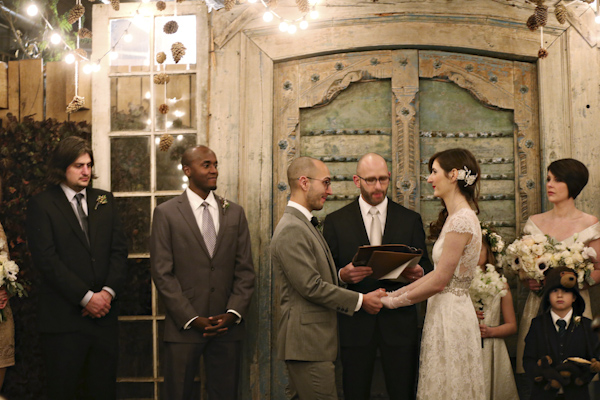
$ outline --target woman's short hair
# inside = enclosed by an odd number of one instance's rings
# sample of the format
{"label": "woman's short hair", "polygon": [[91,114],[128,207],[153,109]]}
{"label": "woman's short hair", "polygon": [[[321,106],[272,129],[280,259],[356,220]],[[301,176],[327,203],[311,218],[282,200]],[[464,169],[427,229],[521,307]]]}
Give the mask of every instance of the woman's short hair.
{"label": "woman's short hair", "polygon": [[[47,177],[48,183],[57,185],[65,181],[65,176],[67,168],[81,156],[88,153],[93,167],[94,161],[93,152],[89,143],[83,138],[76,136],[70,136],[60,141],[56,147],[50,159]],[[96,178],[93,174],[91,178]]]}
{"label": "woman's short hair", "polygon": [[548,171],[553,174],[557,181],[563,182],[567,185],[569,196],[574,199],[576,198],[587,184],[589,179],[589,172],[586,166],[581,162],[575,159],[569,158],[561,159],[552,162],[548,167]]}

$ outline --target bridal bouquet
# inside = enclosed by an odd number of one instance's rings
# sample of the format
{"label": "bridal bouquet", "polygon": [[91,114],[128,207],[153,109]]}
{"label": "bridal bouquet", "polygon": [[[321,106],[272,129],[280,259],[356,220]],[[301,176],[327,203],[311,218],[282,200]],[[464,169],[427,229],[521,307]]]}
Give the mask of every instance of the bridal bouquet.
{"label": "bridal bouquet", "polygon": [[540,282],[544,279],[544,272],[549,268],[553,268],[563,266],[573,269],[577,273],[579,286],[581,289],[586,281],[591,285],[594,283],[590,275],[594,268],[592,258],[596,258],[596,253],[594,249],[586,246],[582,243],[576,241],[570,246],[563,243],[555,241],[547,235],[526,235],[519,239],[516,239],[512,244],[508,246],[506,251],[510,269],[519,274],[519,279],[534,279]]}
{"label": "bridal bouquet", "polygon": [[[5,287],[8,294],[12,296],[16,295],[19,297],[27,296],[27,292],[21,283],[17,281],[17,275],[19,271],[19,268],[15,262],[10,260],[6,252],[0,252],[0,287]],[[0,310],[0,323],[4,322],[5,320],[4,310]]]}
{"label": "bridal bouquet", "polygon": [[477,266],[469,291],[471,299],[476,309],[482,311],[484,306],[490,304],[496,295],[500,294],[502,296],[506,295],[507,292],[506,287],[507,279],[498,273],[492,264],[486,264],[486,272],[483,271]]}

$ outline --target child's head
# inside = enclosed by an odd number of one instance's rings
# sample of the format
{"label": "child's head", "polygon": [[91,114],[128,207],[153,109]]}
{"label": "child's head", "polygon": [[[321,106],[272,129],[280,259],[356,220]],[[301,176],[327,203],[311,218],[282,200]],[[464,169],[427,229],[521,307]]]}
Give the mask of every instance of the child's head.
{"label": "child's head", "polygon": [[482,241],[482,243],[480,255],[478,263],[479,266],[484,266],[488,264],[496,265],[496,258],[493,252],[492,251],[489,243],[485,236],[483,236]]}
{"label": "child's head", "polygon": [[568,312],[572,307],[575,315],[582,315],[585,309],[585,303],[579,292],[577,284],[577,276],[573,269],[565,267],[560,267],[556,268],[550,268],[546,274],[543,301],[544,310],[552,309],[556,313]]}

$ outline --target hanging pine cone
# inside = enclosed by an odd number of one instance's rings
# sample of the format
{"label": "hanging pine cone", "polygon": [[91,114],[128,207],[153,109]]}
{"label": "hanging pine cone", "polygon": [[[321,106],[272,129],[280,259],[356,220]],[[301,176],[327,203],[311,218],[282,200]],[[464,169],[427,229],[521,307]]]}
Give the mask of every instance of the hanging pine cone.
{"label": "hanging pine cone", "polygon": [[88,58],[88,54],[87,53],[84,49],[80,48],[78,48],[74,50],[74,53],[79,56],[82,60],[84,60]]}
{"label": "hanging pine cone", "polygon": [[547,57],[549,53],[548,52],[545,48],[540,48],[540,50],[538,52],[538,58],[543,59]]}
{"label": "hanging pine cone", "polygon": [[85,12],[85,8],[81,5],[77,4],[69,11],[68,20],[68,24],[73,24],[83,16]]}
{"label": "hanging pine cone", "polygon": [[158,144],[159,150],[164,152],[168,151],[172,144],[173,144],[174,140],[173,136],[170,134],[165,133],[160,137],[159,146]]}
{"label": "hanging pine cone", "polygon": [[119,11],[120,7],[120,0],[111,0],[111,5],[112,7],[115,11]]}
{"label": "hanging pine cone", "polygon": [[224,7],[226,11],[231,11],[233,7],[235,4],[235,0],[224,0]]}
{"label": "hanging pine cone", "polygon": [[310,11],[310,5],[308,0],[296,0],[296,3],[298,8],[302,13],[306,13]]}
{"label": "hanging pine cone", "polygon": [[166,59],[166,54],[164,52],[160,52],[156,54],[156,59],[159,64],[162,64]]}
{"label": "hanging pine cone", "polygon": [[170,78],[169,75],[163,72],[154,76],[154,83],[157,84],[166,84],[170,82]]}
{"label": "hanging pine cone", "polygon": [[555,15],[557,19],[560,24],[564,24],[566,22],[567,18],[567,10],[565,6],[561,4],[559,4],[555,6]]}
{"label": "hanging pine cone", "polygon": [[76,94],[72,100],[67,107],[66,111],[69,115],[70,114],[77,111],[83,107],[85,103],[84,97],[78,96]]}
{"label": "hanging pine cone", "polygon": [[156,3],[156,7],[158,11],[162,11],[166,9],[166,4],[165,2],[161,0]]}
{"label": "hanging pine cone", "polygon": [[176,64],[177,63],[178,63],[185,54],[185,50],[186,50],[185,46],[180,42],[176,42],[172,45],[171,49],[173,58]]}
{"label": "hanging pine cone", "polygon": [[169,34],[173,34],[177,32],[178,28],[178,23],[175,21],[170,21],[166,23],[163,28],[164,33]]}
{"label": "hanging pine cone", "polygon": [[92,36],[92,31],[86,28],[82,28],[78,31],[78,35],[80,38],[87,39],[92,39],[93,35]]}
{"label": "hanging pine cone", "polygon": [[177,3],[181,3],[185,0],[176,0]]}
{"label": "hanging pine cone", "polygon": [[168,105],[163,103],[159,107],[159,112],[162,114],[167,114],[169,111],[169,107]]}
{"label": "hanging pine cone", "polygon": [[548,16],[548,7],[544,5],[537,5],[535,9],[534,14],[536,21],[538,27],[546,25]]}
{"label": "hanging pine cone", "polygon": [[535,15],[531,15],[527,20],[526,24],[528,28],[532,31],[535,31],[538,27]]}

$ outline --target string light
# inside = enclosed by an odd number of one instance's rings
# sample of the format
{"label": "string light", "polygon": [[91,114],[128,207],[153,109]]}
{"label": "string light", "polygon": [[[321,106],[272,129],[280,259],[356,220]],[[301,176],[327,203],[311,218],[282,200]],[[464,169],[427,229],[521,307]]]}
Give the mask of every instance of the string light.
{"label": "string light", "polygon": [[[303,30],[308,29],[308,21],[306,20],[307,14],[313,20],[318,18],[319,16],[316,6],[319,0],[310,0],[308,1],[311,6],[310,12],[305,13],[300,17],[296,19],[290,19],[284,18],[277,14],[276,12],[269,8],[269,5],[265,3],[265,0],[260,0],[260,1],[265,8],[265,12],[263,15],[263,20],[268,23],[272,21],[276,17],[279,21],[279,27],[280,31],[292,34],[296,33],[298,27]],[[253,3],[257,2],[258,0],[248,0],[248,2]]]}
{"label": "string light", "polygon": [[273,15],[270,11],[266,11],[263,16],[263,20],[266,22],[271,22],[273,19]]}
{"label": "string light", "polygon": [[37,6],[35,3],[31,3],[27,8],[26,11],[29,16],[33,17],[37,15],[39,11]]}
{"label": "string light", "polygon": [[313,8],[310,12],[310,18],[314,20],[318,18],[319,17],[319,13],[318,12],[316,9],[317,8]]}
{"label": "string light", "polygon": [[286,21],[282,21],[279,25],[279,27],[280,31],[285,32],[288,30],[288,23]]}
{"label": "string light", "polygon": [[75,55],[73,53],[69,52],[65,57],[64,60],[67,64],[71,64],[75,62]]}
{"label": "string light", "polygon": [[307,29],[308,25],[308,22],[306,20],[302,20],[299,25],[300,29],[304,30]]}
{"label": "string light", "polygon": [[126,30],[124,35],[123,38],[126,43],[131,43],[133,39],[133,36]]}
{"label": "string light", "polygon": [[55,32],[51,35],[50,39],[51,43],[56,45],[57,44],[61,43],[62,39],[61,35],[59,33]]}

